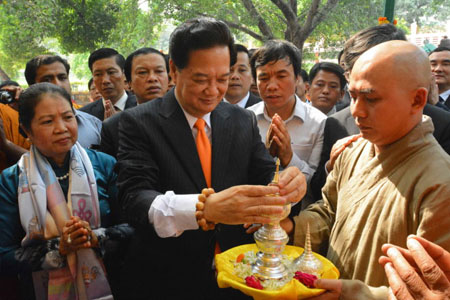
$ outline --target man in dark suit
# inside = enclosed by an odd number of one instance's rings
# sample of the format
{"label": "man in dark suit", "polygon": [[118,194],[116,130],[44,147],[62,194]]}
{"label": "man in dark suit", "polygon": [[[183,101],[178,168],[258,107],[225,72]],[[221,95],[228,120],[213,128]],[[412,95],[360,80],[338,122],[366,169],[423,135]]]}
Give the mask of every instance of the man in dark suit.
{"label": "man in dark suit", "polygon": [[134,95],[128,95],[125,90],[123,69],[124,69],[125,58],[115,50],[110,48],[101,48],[91,53],[88,62],[93,77],[94,83],[102,98],[83,107],[80,110],[95,116],[103,121],[116,113],[135,106],[137,103]]}
{"label": "man in dark suit", "polygon": [[[324,139],[320,162],[316,172],[311,180],[311,190],[314,201],[322,199],[321,190],[325,183],[327,175],[333,169],[334,163],[339,154],[357,137],[335,143],[339,140],[351,135],[355,135],[359,134],[359,130],[350,111],[350,106],[327,118],[325,125],[324,132]],[[351,71],[356,60],[366,51],[378,44],[392,40],[407,40],[402,30],[390,24],[385,25],[375,26],[358,32],[345,43],[342,58],[343,65],[345,66],[347,78]],[[430,104],[426,104],[422,113],[431,117],[435,128],[433,135],[445,151],[450,154],[450,113],[444,111]]]}
{"label": "man in dark suit", "polygon": [[225,95],[225,100],[230,103],[238,105],[241,107],[246,108],[251,106],[261,101],[259,97],[250,92],[250,88],[252,83],[252,77],[250,65],[249,61],[250,61],[249,53],[248,49],[244,45],[236,44],[235,46],[237,54],[237,59],[235,64],[231,67],[230,72],[230,76],[229,83],[227,91]]}
{"label": "man in dark suit", "polygon": [[[128,83],[135,94],[138,104],[142,104],[157,98],[163,97],[167,91],[168,87],[168,77],[169,69],[168,62],[165,58],[163,53],[153,48],[142,48],[135,51],[128,56],[124,64],[125,75]],[[100,151],[104,152],[115,157],[117,156],[119,140],[119,135],[118,130],[121,113],[117,113],[108,119],[104,120],[101,133]]]}
{"label": "man in dark suit", "polygon": [[438,87],[439,93],[439,102],[435,105],[445,110],[450,111],[450,48],[441,46],[434,50],[429,54],[429,58],[432,71],[434,77]]}
{"label": "man in dark suit", "polygon": [[[244,228],[235,224],[270,222],[266,215],[279,214],[282,210],[281,204],[299,201],[305,192],[306,186],[305,178],[297,168],[288,168],[281,173],[279,187],[265,186],[270,182],[274,168],[273,161],[262,143],[253,113],[222,100],[228,85],[230,66],[234,64],[235,58],[232,35],[225,23],[207,17],[188,21],[175,29],[170,38],[170,67],[176,86],[162,98],[155,99],[123,113],[119,124],[118,181],[120,199],[127,221],[136,228],[136,234],[131,244],[123,272],[123,288],[126,292],[126,299],[218,299],[223,291],[218,291],[212,267],[214,250],[219,248],[223,251],[235,246],[252,241],[252,236],[246,234]],[[216,193],[209,195],[203,205],[196,206],[200,192],[206,187],[213,187]],[[216,229],[204,231],[200,229],[197,222],[206,222],[208,229]],[[201,148],[207,153],[206,148],[210,150],[211,156],[202,154]],[[280,196],[270,196],[279,191]]]}

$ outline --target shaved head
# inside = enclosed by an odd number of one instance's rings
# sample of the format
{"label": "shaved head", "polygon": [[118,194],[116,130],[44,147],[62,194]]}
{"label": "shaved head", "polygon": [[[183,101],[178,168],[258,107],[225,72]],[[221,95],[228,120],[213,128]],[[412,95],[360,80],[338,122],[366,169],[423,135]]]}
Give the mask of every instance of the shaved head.
{"label": "shaved head", "polygon": [[386,77],[391,77],[403,87],[413,89],[423,87],[428,90],[431,82],[431,70],[428,57],[422,49],[409,42],[396,40],[382,43],[375,46],[364,53],[361,56],[356,62],[354,67],[372,68],[374,72],[385,73]]}
{"label": "shaved head", "polygon": [[421,122],[423,109],[427,101],[427,95],[431,77],[431,70],[427,55],[418,47],[408,42],[395,40],[382,43],[370,49],[361,55],[355,63],[350,76],[349,93],[353,99],[351,103],[351,111],[356,123],[364,137],[373,143],[377,152],[381,151],[387,146],[403,137]]}

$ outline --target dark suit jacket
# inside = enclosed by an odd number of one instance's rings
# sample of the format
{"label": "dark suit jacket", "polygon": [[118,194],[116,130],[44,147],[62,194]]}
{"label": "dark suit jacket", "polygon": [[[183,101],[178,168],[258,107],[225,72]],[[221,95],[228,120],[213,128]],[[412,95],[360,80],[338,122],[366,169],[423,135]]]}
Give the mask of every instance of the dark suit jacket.
{"label": "dark suit jacket", "polygon": [[[98,118],[103,121],[104,119],[104,112],[103,99],[99,99],[99,100],[93,102],[87,105],[86,105],[79,109],[80,110],[90,114]],[[137,105],[137,103],[135,95],[128,95],[127,101],[126,102],[125,109],[131,108]]]}
{"label": "dark suit jacket", "polygon": [[[238,245],[253,242],[252,235],[245,234],[242,226],[226,226],[218,223],[215,231],[189,230],[174,238],[159,238],[148,220],[148,212],[155,197],[167,191],[173,191],[177,194],[198,194],[206,185],[192,132],[172,90],[162,98],[156,99],[132,109],[123,112],[119,124],[118,178],[119,196],[128,222],[136,228],[136,233],[124,272],[124,289],[128,291],[130,299],[159,299],[164,295],[164,299],[216,299],[216,284],[211,265],[213,256],[215,242],[218,242],[222,251]],[[246,184],[267,184],[271,179],[271,175],[274,170],[274,163],[261,141],[255,116],[252,112],[222,101],[211,114],[212,138],[212,187],[218,192],[235,185]]]}
{"label": "dark suit jacket", "polygon": [[[359,133],[359,129],[356,125],[353,117],[350,112],[350,107],[347,108],[335,113],[326,120],[324,131],[324,139],[320,162],[316,171],[311,180],[311,190],[315,201],[322,199],[321,190],[326,181],[325,163],[330,159],[330,152],[332,147],[336,141],[342,138]],[[425,105],[423,113],[432,119],[435,129],[433,135],[445,151],[450,154],[450,113],[429,104]]]}
{"label": "dark suit jacket", "polygon": [[261,101],[262,99],[259,97],[250,92],[250,95],[248,100],[245,106],[245,108],[247,108]]}
{"label": "dark suit jacket", "polygon": [[119,142],[119,122],[122,112],[116,114],[103,121],[101,132],[101,139],[100,146],[99,150],[112,156],[117,158],[117,154]]}

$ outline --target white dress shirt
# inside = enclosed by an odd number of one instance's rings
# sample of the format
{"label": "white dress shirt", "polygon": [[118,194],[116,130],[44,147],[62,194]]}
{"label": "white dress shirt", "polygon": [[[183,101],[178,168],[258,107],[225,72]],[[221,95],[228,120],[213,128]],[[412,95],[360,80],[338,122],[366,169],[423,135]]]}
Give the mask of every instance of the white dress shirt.
{"label": "white dress shirt", "polygon": [[[294,110],[292,114],[284,123],[290,135],[293,156],[287,167],[292,166],[297,166],[306,177],[308,183],[315,172],[320,160],[320,156],[323,144],[323,135],[325,123],[327,116],[317,109],[310,105],[303,103],[296,95],[296,101]],[[267,132],[271,123],[271,119],[268,115],[263,101],[262,101],[246,109],[252,110],[256,116],[260,133],[264,144]]]}
{"label": "white dress shirt", "polygon": [[[149,221],[153,225],[158,236],[162,238],[173,237],[178,237],[186,230],[195,230],[199,228],[195,215],[196,209],[196,204],[198,201],[198,194],[177,195],[172,191],[167,191],[165,194],[157,196],[152,203],[148,213]],[[197,120],[197,118],[187,113],[180,105],[188,122],[195,142],[198,130],[194,126]],[[210,113],[203,116],[206,124],[205,131],[210,141],[212,130],[211,128]]]}
{"label": "white dress shirt", "polygon": [[[246,105],[248,101],[250,94],[250,92],[248,92],[246,96],[234,105],[237,105],[243,108],[245,108]],[[228,101],[228,100],[224,98],[224,102],[225,101],[231,104],[233,104]]]}

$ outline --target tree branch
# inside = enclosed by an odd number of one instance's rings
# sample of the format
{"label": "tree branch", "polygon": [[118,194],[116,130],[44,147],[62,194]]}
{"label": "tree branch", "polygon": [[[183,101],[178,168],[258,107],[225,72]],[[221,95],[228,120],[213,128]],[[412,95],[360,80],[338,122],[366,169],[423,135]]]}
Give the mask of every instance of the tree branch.
{"label": "tree branch", "polygon": [[321,22],[323,21],[326,16],[336,5],[338,1],[339,0],[328,0],[326,4],[320,9],[319,8],[320,0],[313,0],[313,4],[311,6],[310,11],[308,15],[307,20],[304,25],[302,29],[302,34],[305,36],[309,36],[312,32],[317,26]]}
{"label": "tree branch", "polygon": [[271,2],[275,4],[281,11],[285,17],[289,24],[290,20],[295,20],[296,23],[297,16],[292,9],[287,3],[282,0],[271,0]]}
{"label": "tree branch", "polygon": [[252,18],[257,22],[258,26],[258,27],[261,32],[266,38],[267,39],[273,39],[274,35],[273,35],[272,31],[261,15],[259,13],[255,7],[252,1],[253,0],[241,0],[241,1],[246,9],[249,13]]}
{"label": "tree branch", "polygon": [[[230,27],[241,31],[251,36],[257,40],[262,41],[266,40],[265,39],[265,37],[261,35],[260,35],[248,28],[231,21],[228,21],[224,19],[220,19],[224,22]],[[209,17],[214,18],[214,16],[208,14],[203,12],[195,11],[194,9],[193,13],[196,15],[204,17]]]}

